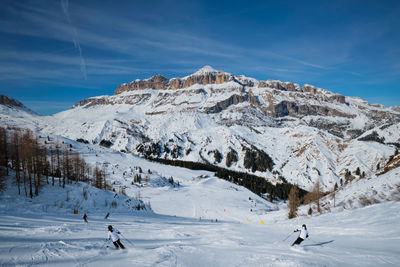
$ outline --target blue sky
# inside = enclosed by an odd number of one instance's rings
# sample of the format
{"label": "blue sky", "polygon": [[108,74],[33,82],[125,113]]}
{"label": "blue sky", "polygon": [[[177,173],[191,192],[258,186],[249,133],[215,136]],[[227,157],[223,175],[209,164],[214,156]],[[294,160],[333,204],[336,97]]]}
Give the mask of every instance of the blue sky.
{"label": "blue sky", "polygon": [[35,0],[29,1],[1,0],[0,8],[0,93],[17,99],[40,114],[50,114],[67,109],[80,100],[97,95],[112,94],[119,84],[141,78],[147,78],[159,73],[169,78],[185,76],[206,65],[235,74],[243,74],[260,80],[273,79],[312,84],[348,96],[362,97],[372,103],[379,103],[388,106],[400,104],[400,1],[193,1],[80,1],[76,0],[48,1]]}

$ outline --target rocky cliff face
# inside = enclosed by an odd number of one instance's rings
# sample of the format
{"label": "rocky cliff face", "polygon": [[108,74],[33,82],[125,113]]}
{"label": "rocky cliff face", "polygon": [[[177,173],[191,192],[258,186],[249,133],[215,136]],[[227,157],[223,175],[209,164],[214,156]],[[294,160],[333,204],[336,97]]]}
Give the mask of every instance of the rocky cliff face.
{"label": "rocky cliff face", "polygon": [[222,84],[234,80],[234,78],[231,74],[220,71],[215,70],[209,66],[206,66],[201,69],[195,73],[186,77],[182,78],[173,78],[169,80],[161,75],[157,75],[145,80],[136,80],[127,84],[122,84],[116,89],[115,94],[119,94],[124,92],[137,90],[152,89],[161,90],[165,89],[174,90],[188,88],[196,84],[204,85],[213,84]]}
{"label": "rocky cliff face", "polygon": [[[120,85],[116,90],[114,96],[90,98],[79,102],[73,107],[90,107],[98,105],[126,104],[135,105],[147,104],[153,108],[145,113],[150,115],[165,114],[171,111],[166,108],[168,104],[183,112],[194,112],[209,114],[218,114],[235,106],[242,105],[255,107],[265,116],[272,118],[281,118],[290,117],[304,120],[310,126],[324,129],[337,136],[354,138],[377,124],[394,123],[400,120],[400,115],[396,107],[389,109],[383,106],[369,104],[365,101],[360,101],[327,91],[308,84],[301,86],[295,83],[272,80],[261,81],[241,75],[235,76],[227,72],[216,70],[209,66],[205,66],[189,76],[169,79],[161,75],[157,75],[145,80],[138,80],[125,84]],[[364,124],[355,126],[357,119],[361,116]],[[324,117],[324,120],[317,119],[314,117]],[[121,95],[124,91],[129,93]]]}
{"label": "rocky cliff face", "polygon": [[115,92],[115,94],[119,94],[123,92],[135,90],[154,89],[158,90],[167,89],[167,88],[169,81],[168,79],[161,75],[157,75],[150,78],[151,79],[141,80],[137,80],[127,84],[123,84],[118,87]]}
{"label": "rocky cliff face", "polygon": [[283,82],[275,80],[268,80],[266,81],[260,81],[258,85],[259,88],[272,88],[280,90],[289,91],[293,91],[302,92],[302,91],[299,85],[294,83],[288,82]]}

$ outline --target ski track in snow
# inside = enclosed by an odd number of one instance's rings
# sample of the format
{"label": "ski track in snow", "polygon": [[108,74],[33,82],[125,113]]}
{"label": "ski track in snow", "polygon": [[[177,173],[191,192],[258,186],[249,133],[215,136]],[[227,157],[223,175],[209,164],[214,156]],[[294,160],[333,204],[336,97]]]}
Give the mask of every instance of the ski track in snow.
{"label": "ski track in snow", "polygon": [[[88,225],[82,222],[81,216],[61,214],[40,215],[8,214],[0,214],[0,266],[7,266],[225,266],[400,266],[400,244],[399,213],[391,213],[400,209],[400,202],[390,202],[339,214],[329,214],[303,219],[302,223],[307,223],[310,233],[310,239],[306,240],[298,248],[289,246],[298,235],[294,234],[284,242],[282,241],[294,228],[295,222],[282,219],[282,211],[271,212],[263,225],[226,221],[214,222],[196,219],[162,215],[144,215],[113,214],[112,219],[104,220],[103,215],[91,215]],[[115,250],[111,241],[106,241],[106,226],[111,223],[122,232],[121,240],[127,250]]]}

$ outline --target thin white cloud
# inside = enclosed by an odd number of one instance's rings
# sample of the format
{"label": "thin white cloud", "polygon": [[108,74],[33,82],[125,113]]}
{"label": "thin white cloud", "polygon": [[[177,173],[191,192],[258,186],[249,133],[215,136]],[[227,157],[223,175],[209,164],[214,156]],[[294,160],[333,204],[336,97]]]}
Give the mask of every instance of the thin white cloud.
{"label": "thin white cloud", "polygon": [[[140,59],[150,64],[162,62],[166,64],[193,57],[193,62],[204,60],[206,65],[223,60],[226,65],[237,65],[244,69],[250,69],[257,65],[264,65],[264,70],[274,73],[318,73],[339,72],[360,76],[356,71],[342,71],[337,63],[348,60],[348,52],[355,44],[351,44],[341,48],[340,55],[337,59],[326,53],[326,49],[317,51],[318,43],[325,47],[331,47],[335,44],[328,45],[331,40],[319,40],[317,36],[312,40],[295,39],[284,47],[279,48],[270,44],[265,44],[265,49],[261,49],[262,45],[255,46],[250,41],[248,47],[222,41],[199,33],[186,31],[183,27],[172,30],[161,25],[155,26],[150,21],[138,21],[131,18],[116,15],[100,9],[92,9],[81,3],[76,6],[74,10],[70,10],[68,0],[61,0],[62,13],[68,20],[61,19],[59,7],[51,3],[47,6],[24,6],[16,4],[7,11],[13,14],[14,20],[8,20],[0,21],[0,32],[5,32],[66,42],[71,42],[71,36],[79,55],[78,64],[75,57],[63,56],[47,57],[46,61],[61,65],[80,64],[81,72],[86,79],[88,75],[119,74],[130,74],[142,70],[139,64],[133,63],[128,66],[121,66],[119,62],[105,62],[101,59],[88,56],[88,51],[83,58],[81,46],[85,47],[86,51],[95,49],[113,53],[118,53],[127,59]],[[74,25],[80,26],[74,27],[70,18],[74,18]],[[306,45],[314,43],[317,45],[309,47]],[[101,20],[93,20],[93,18],[101,18]],[[319,55],[313,57],[313,53]],[[302,45],[292,45],[297,43]]]}
{"label": "thin white cloud", "polygon": [[76,29],[72,24],[69,14],[68,7],[69,9],[69,4],[68,0],[61,0],[61,3],[62,9],[72,30],[72,37],[75,48],[77,48],[79,53],[80,61],[80,67],[85,79],[87,79],[86,66],[85,61],[82,55],[82,50],[81,46],[79,42],[77,30]]}
{"label": "thin white cloud", "polygon": [[[143,51],[147,49],[155,48],[159,50],[173,51],[179,53],[193,54],[230,59],[239,63],[247,62],[252,60],[252,58],[279,59],[301,65],[322,69],[327,69],[327,67],[266,50],[253,49],[248,47],[245,48],[221,42],[202,36],[195,35],[184,31],[172,31],[163,29],[137,22],[133,23],[132,20],[122,17],[114,17],[104,12],[91,10],[92,17],[93,16],[102,18],[102,26],[111,25],[120,25],[119,31],[126,33],[115,36],[108,32],[100,34],[94,29],[85,16],[80,14],[87,14],[88,10],[84,7],[80,7],[80,13],[78,19],[86,22],[87,27],[79,29],[81,33],[80,42],[77,41],[77,34],[74,26],[74,43],[77,47],[81,56],[80,43],[83,43],[88,47],[122,53],[129,55],[136,55],[135,51]],[[48,28],[51,34],[46,31],[34,32],[4,27],[0,27],[5,31],[14,31],[19,34],[34,35],[43,38],[53,38],[57,40],[67,41],[65,35],[69,27],[58,20],[54,19],[53,14],[46,13],[37,7],[34,11],[26,10],[23,13],[19,14],[21,18],[31,22],[41,28]],[[62,1],[63,9],[69,23],[72,26],[68,10],[68,1]],[[85,61],[81,57],[81,63]],[[81,64],[82,70],[85,65]]]}

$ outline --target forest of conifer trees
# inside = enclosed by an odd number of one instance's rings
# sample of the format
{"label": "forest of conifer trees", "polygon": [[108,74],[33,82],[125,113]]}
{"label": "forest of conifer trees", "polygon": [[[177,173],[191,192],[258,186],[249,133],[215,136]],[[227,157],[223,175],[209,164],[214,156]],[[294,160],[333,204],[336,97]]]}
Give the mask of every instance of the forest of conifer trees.
{"label": "forest of conifer trees", "polygon": [[84,182],[89,183],[100,189],[109,189],[106,182],[106,170],[97,166],[93,167],[85,162],[78,152],[72,150],[72,145],[68,146],[48,136],[46,137],[36,136],[29,130],[10,130],[0,127],[0,163],[1,169],[0,174],[3,178],[8,175],[11,168],[15,173],[15,184],[18,189],[18,194],[32,198],[39,195],[41,187],[46,184],[47,185],[65,187],[65,185],[75,182]]}

